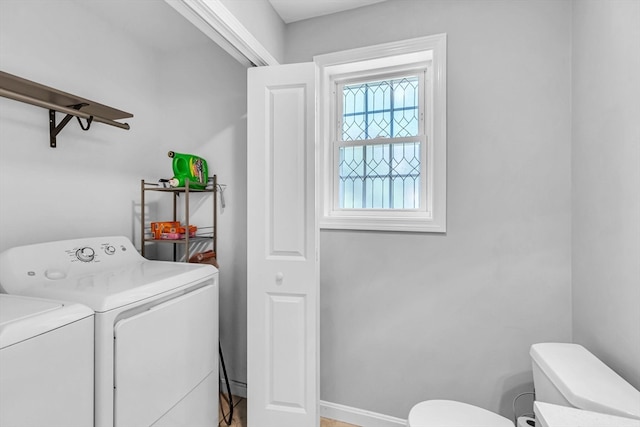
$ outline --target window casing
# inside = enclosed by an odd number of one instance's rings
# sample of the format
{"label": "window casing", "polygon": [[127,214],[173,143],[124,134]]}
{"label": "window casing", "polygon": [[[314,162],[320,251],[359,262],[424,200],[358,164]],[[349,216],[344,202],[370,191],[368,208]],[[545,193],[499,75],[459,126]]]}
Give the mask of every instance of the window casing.
{"label": "window casing", "polygon": [[319,178],[320,196],[320,228],[438,232],[446,232],[446,35],[438,35],[314,57],[320,72],[319,136],[320,144]]}

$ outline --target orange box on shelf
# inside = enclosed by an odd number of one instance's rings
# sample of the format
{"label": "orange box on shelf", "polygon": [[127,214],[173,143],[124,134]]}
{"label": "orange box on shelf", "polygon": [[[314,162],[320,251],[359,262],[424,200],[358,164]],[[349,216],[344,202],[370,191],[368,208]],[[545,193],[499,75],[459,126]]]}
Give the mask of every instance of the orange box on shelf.
{"label": "orange box on shelf", "polygon": [[151,222],[151,232],[154,239],[160,239],[163,233],[178,233],[177,228],[180,227],[180,223],[176,221],[172,221],[168,222]]}
{"label": "orange box on shelf", "polygon": [[[175,222],[151,222],[151,232],[154,239],[163,240],[175,240],[185,238],[186,228],[179,223],[181,222]],[[197,226],[189,225],[189,237],[195,237],[197,229]]]}
{"label": "orange box on shelf", "polygon": [[[189,228],[189,237],[195,237],[197,229],[197,227],[192,225],[190,225]],[[186,234],[186,229],[184,226],[180,226],[177,230],[178,233],[181,234],[181,238],[184,238],[185,232]]]}

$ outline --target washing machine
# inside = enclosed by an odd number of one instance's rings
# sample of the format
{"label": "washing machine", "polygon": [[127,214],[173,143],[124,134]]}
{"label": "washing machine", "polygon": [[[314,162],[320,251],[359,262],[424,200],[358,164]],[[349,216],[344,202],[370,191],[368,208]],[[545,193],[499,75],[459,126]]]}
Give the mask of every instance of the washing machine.
{"label": "washing machine", "polygon": [[53,426],[60,427],[85,427],[93,424],[94,410],[93,394],[94,380],[94,312],[87,307],[74,303],[65,303],[34,298],[0,294],[0,426],[13,427]]}
{"label": "washing machine", "polygon": [[95,427],[140,427],[217,426],[218,420],[218,271],[210,265],[155,261],[144,259],[125,236],[113,236],[59,241],[11,248],[0,254],[0,284],[5,293],[77,302],[91,308],[95,314]]}

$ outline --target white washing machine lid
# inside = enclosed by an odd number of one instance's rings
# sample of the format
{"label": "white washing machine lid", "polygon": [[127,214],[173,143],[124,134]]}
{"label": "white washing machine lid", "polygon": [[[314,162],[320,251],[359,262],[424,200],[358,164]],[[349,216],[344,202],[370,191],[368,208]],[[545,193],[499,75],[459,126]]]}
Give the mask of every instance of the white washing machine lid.
{"label": "white washing machine lid", "polygon": [[577,408],[592,411],[640,419],[640,391],[637,390],[610,368],[582,346],[578,344],[566,343],[541,343],[532,345],[530,353],[532,359],[563,395],[567,401]]}
{"label": "white washing machine lid", "polygon": [[96,312],[104,312],[161,295],[211,278],[218,272],[212,265],[156,261],[151,261],[141,257],[128,238],[121,236],[111,236],[44,243],[12,248],[0,253],[0,285],[8,294],[32,296],[57,300],[77,302],[88,306]]}
{"label": "white washing machine lid", "polygon": [[13,295],[0,294],[0,350],[7,347],[59,328],[93,315],[93,311],[85,306],[73,303],[69,304],[61,302]]}
{"label": "white washing machine lid", "polygon": [[510,420],[499,415],[479,407],[461,402],[448,400],[429,400],[416,404],[411,410],[408,419],[408,427],[462,427],[512,427],[515,425]]}

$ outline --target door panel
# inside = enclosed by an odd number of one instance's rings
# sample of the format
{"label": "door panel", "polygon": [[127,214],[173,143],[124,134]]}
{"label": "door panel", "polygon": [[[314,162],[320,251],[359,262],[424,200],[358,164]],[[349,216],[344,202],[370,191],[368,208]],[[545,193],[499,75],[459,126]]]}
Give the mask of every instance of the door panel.
{"label": "door panel", "polygon": [[268,368],[268,382],[269,386],[267,399],[269,407],[273,409],[304,411],[306,403],[304,399],[306,385],[305,366],[305,350],[307,346],[306,321],[306,301],[304,295],[291,295],[269,294],[267,304],[267,335],[270,340],[267,364]]}
{"label": "door panel", "polygon": [[306,131],[305,118],[309,113],[306,109],[306,85],[301,84],[288,87],[277,87],[268,89],[269,98],[268,125],[270,132],[267,136],[269,149],[265,154],[268,159],[266,172],[271,181],[265,190],[269,193],[267,211],[269,228],[267,237],[270,256],[293,256],[304,257],[306,253],[305,242],[305,200],[306,143],[304,145]]}
{"label": "door panel", "polygon": [[248,422],[250,427],[278,426],[305,427],[317,426],[319,393],[318,374],[319,355],[318,336],[318,294],[317,229],[315,199],[315,64],[309,63],[249,69],[248,81]]}

